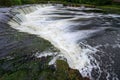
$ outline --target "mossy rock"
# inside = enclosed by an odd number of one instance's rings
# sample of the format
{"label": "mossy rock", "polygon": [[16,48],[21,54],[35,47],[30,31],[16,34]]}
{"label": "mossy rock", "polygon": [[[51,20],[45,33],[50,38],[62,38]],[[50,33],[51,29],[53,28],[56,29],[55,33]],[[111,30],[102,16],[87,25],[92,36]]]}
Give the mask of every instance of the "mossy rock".
{"label": "mossy rock", "polygon": [[69,68],[68,64],[67,63],[67,62],[61,60],[57,60],[56,65],[56,67],[52,66],[54,65],[49,66],[48,63],[49,59],[45,58],[47,59],[42,58],[44,59],[38,59],[34,58],[34,59],[23,60],[19,62],[18,63],[16,59],[15,58],[15,62],[14,64],[14,60],[9,61],[11,62],[4,60],[3,61],[4,64],[6,62],[11,63],[10,65],[8,66],[13,68],[7,70],[7,69],[4,70],[1,67],[0,70],[3,70],[3,72],[1,73],[2,75],[0,76],[0,80],[89,80],[84,78],[80,75],[80,74],[78,70],[73,69]]}
{"label": "mossy rock", "polygon": [[85,80],[81,75],[78,70],[73,69],[69,68],[68,64],[64,61],[60,60],[57,60],[56,65],[57,71],[56,72],[56,76],[58,76],[56,80]]}

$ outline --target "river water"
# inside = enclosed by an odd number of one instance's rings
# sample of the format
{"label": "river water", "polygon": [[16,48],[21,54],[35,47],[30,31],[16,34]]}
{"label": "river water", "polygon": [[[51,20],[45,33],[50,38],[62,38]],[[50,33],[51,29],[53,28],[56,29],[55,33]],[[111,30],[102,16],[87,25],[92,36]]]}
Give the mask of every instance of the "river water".
{"label": "river water", "polygon": [[[31,8],[17,9],[16,8],[12,10],[12,15],[14,11],[15,12],[19,12],[13,18],[8,21],[8,24],[13,28],[19,31],[20,32],[24,32],[29,34],[33,34],[50,42],[58,51],[54,52],[46,51],[41,52],[43,53],[35,52],[35,56],[38,58],[45,56],[55,55],[52,60],[48,63],[50,65],[55,64],[56,59],[62,59],[66,61],[69,65],[70,68],[79,70],[79,71],[84,77],[88,77],[92,80],[119,80],[120,78],[120,65],[119,61],[120,55],[120,29],[119,31],[120,23],[120,15],[116,14],[106,14],[102,13],[100,9],[93,8],[75,7],[68,7],[56,6],[49,5],[45,6],[35,6]],[[95,12],[98,11],[100,12]]]}

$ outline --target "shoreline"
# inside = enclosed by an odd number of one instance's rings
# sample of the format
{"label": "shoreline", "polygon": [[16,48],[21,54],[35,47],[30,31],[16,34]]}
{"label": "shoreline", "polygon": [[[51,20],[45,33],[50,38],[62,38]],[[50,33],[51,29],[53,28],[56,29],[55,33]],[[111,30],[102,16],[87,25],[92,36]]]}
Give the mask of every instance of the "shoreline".
{"label": "shoreline", "polygon": [[89,8],[87,7],[93,8],[97,8],[102,9],[103,13],[109,13],[116,14],[120,14],[120,5],[116,4],[118,5],[114,4],[110,5],[103,5],[99,6],[101,5],[98,6],[98,5],[84,4],[77,4],[73,3],[69,4],[70,3],[66,4],[62,4],[65,6],[78,7],[85,6],[83,7]]}

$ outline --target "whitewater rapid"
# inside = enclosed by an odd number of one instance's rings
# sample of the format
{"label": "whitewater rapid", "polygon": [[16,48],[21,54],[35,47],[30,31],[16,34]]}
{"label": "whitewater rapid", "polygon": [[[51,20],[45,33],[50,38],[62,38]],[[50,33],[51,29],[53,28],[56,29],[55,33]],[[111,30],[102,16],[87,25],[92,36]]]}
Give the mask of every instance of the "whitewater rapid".
{"label": "whitewater rapid", "polygon": [[[58,56],[60,56],[64,57],[67,61],[67,62],[72,69],[77,69],[82,75],[82,76],[86,77],[86,76],[92,79],[91,74],[93,68],[98,70],[100,73],[99,61],[98,63],[94,57],[92,57],[92,54],[95,54],[98,50],[94,47],[81,43],[79,42],[89,37],[94,34],[104,30],[107,27],[104,27],[96,29],[79,30],[71,31],[72,27],[80,25],[88,24],[90,23],[79,23],[72,21],[75,20],[84,18],[99,17],[103,16],[103,15],[99,14],[89,13],[88,14],[83,12],[77,12],[64,10],[64,7],[63,10],[54,6],[45,6],[43,7],[39,6],[41,7],[36,7],[36,11],[32,12],[28,14],[23,14],[21,11],[21,14],[18,14],[17,17],[21,18],[22,22],[20,22],[17,20],[19,24],[18,24],[12,20],[8,22],[10,23],[8,24],[12,25],[11,27],[20,31],[21,32],[28,32],[26,33],[37,35],[37,36],[49,41],[52,45],[60,51],[58,54]],[[66,13],[70,13],[71,15],[64,15],[56,14],[55,15],[52,13],[59,13],[63,14]],[[53,17],[60,18],[65,18],[63,19],[53,19]],[[47,55],[53,55],[50,53],[49,53],[45,54],[46,57]],[[71,14],[75,14],[74,13],[79,15],[73,15]],[[23,17],[24,15],[24,19]],[[44,55],[40,55],[43,56]],[[51,64],[53,64],[52,62]]]}

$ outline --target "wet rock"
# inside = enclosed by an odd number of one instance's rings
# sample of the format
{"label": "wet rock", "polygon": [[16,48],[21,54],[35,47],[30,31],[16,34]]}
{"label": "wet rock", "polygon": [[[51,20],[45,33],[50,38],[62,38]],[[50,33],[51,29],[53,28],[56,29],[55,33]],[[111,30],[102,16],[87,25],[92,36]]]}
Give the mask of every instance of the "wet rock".
{"label": "wet rock", "polygon": [[64,61],[60,60],[57,60],[56,65],[56,69],[58,70],[54,73],[58,76],[57,79],[58,80],[90,80],[90,79],[86,77],[87,78],[83,78],[79,72],[78,70],[73,69],[69,68],[68,64]]}

